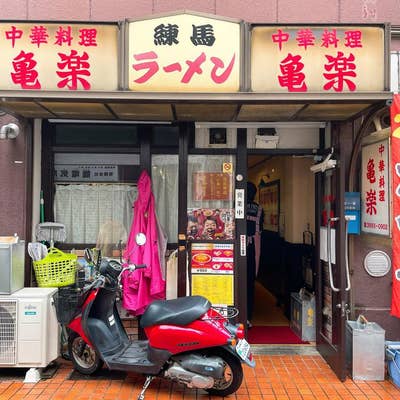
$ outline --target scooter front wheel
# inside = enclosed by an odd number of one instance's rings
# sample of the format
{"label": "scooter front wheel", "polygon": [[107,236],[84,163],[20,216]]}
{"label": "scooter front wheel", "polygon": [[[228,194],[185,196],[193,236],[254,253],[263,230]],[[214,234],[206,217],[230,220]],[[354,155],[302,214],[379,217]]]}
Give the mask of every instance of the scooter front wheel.
{"label": "scooter front wheel", "polygon": [[92,374],[102,368],[103,362],[95,350],[85,342],[81,336],[74,332],[72,332],[69,337],[68,344],[68,348],[71,359],[75,370],[83,374],[88,375]]}
{"label": "scooter front wheel", "polygon": [[213,387],[209,389],[206,389],[209,394],[224,397],[229,395],[237,391],[241,384],[243,379],[243,371],[241,363],[238,359],[229,353],[221,349],[221,351],[216,351],[214,354],[221,358],[224,362],[224,374],[222,378],[215,380],[215,383]]}

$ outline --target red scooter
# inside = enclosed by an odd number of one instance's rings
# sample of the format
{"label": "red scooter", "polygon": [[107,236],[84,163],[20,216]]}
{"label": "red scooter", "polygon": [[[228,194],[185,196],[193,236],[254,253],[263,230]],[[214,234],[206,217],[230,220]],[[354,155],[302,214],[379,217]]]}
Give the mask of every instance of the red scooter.
{"label": "red scooter", "polygon": [[163,377],[186,385],[191,388],[203,389],[213,395],[226,396],[232,394],[240,387],[243,377],[242,361],[253,368],[255,365],[250,347],[244,337],[244,328],[242,324],[233,324],[223,315],[215,309],[207,299],[201,296],[184,297],[171,300],[151,302],[140,320],[140,324],[149,340],[130,341],[121,322],[116,306],[116,299],[119,289],[120,276],[123,270],[127,268],[131,271],[145,266],[139,265],[123,268],[118,261],[103,259],[99,267],[99,273],[96,279],[82,291],[78,313],[67,326],[69,333],[68,345],[69,353],[75,369],[84,374],[92,374],[101,368],[104,362],[110,370],[130,371],[145,374],[146,380],[137,400],[143,400],[145,392],[154,377]]}

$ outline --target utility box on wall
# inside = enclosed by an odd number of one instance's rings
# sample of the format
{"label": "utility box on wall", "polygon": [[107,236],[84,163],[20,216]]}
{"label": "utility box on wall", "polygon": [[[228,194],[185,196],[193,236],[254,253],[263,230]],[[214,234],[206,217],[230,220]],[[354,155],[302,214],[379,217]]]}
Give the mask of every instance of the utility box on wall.
{"label": "utility box on wall", "polygon": [[315,297],[313,294],[305,293],[291,293],[291,311],[290,326],[293,331],[304,341],[316,341],[315,309]]}
{"label": "utility box on wall", "polygon": [[24,268],[25,246],[25,241],[18,241],[18,243],[0,243],[0,294],[10,294],[24,287]]}
{"label": "utility box on wall", "polygon": [[345,214],[347,222],[348,232],[350,234],[360,234],[360,192],[345,192]]}

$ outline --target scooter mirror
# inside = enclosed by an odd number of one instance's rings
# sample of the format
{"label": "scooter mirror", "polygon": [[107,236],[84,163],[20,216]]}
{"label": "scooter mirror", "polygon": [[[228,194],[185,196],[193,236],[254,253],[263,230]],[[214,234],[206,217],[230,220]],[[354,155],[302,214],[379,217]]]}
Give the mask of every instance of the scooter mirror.
{"label": "scooter mirror", "polygon": [[135,241],[137,245],[141,246],[145,244],[147,239],[145,234],[141,232],[138,232],[135,237]]}
{"label": "scooter mirror", "polygon": [[85,260],[89,263],[93,263],[93,254],[91,250],[91,249],[86,248],[84,251],[84,256]]}

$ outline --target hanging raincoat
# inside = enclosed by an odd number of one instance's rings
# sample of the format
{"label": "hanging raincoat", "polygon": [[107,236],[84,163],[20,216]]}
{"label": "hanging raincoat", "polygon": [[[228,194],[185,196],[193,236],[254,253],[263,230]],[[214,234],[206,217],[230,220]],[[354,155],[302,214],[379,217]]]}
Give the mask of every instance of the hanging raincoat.
{"label": "hanging raincoat", "polygon": [[[151,190],[151,181],[149,176],[145,170],[140,175],[138,182],[138,196],[134,204],[134,216],[124,255],[124,258],[127,262],[135,264],[145,264],[147,268],[134,271],[135,272],[124,271],[122,275],[123,295],[122,305],[134,315],[141,315],[152,301],[158,299],[165,299],[166,290],[160,262],[161,257],[165,257],[165,254],[160,254],[158,249],[165,249],[166,239],[165,235],[159,235],[160,226],[157,220],[154,196]],[[139,247],[135,241],[135,235],[140,232],[144,233],[147,239],[145,245]]]}

